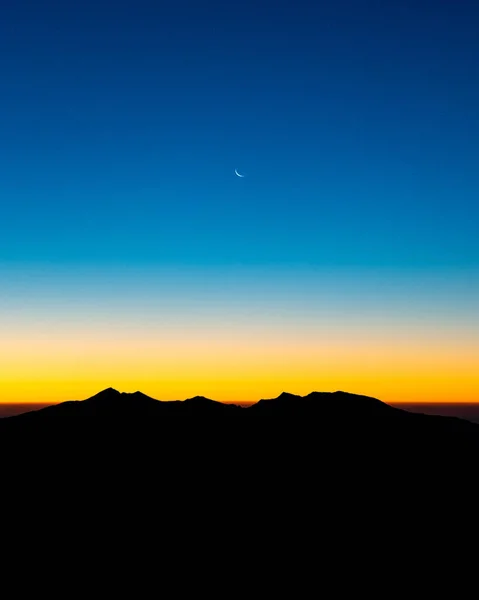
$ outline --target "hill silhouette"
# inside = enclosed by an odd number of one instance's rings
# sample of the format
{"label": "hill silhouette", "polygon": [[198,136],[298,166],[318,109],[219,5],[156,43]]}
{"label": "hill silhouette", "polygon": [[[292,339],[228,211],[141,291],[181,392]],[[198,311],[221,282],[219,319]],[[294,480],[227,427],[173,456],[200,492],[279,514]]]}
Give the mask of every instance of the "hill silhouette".
{"label": "hill silhouette", "polygon": [[36,488],[40,492],[46,480],[50,486],[62,488],[67,477],[96,498],[98,484],[103,490],[113,478],[119,489],[146,489],[158,499],[172,494],[192,502],[186,513],[199,514],[195,507],[205,497],[214,505],[225,503],[236,511],[255,506],[262,516],[267,506],[281,505],[284,514],[307,515],[308,524],[328,516],[320,508],[326,500],[332,512],[341,505],[341,520],[365,497],[373,513],[379,503],[395,501],[401,494],[405,506],[422,490],[432,502],[447,490],[464,493],[475,483],[475,468],[479,454],[479,425],[458,418],[418,414],[393,407],[375,398],[344,392],[313,392],[305,396],[283,393],[276,398],[263,399],[247,407],[219,402],[200,396],[178,401],[159,401],[140,392],[125,393],[109,388],[85,400],[67,402],[0,419],[0,445],[2,449],[4,481],[7,466],[13,478],[19,475],[39,481]]}
{"label": "hill silhouette", "polygon": [[218,402],[199,396],[182,401],[160,401],[152,398],[138,391],[133,393],[120,392],[112,388],[108,388],[83,401],[69,401],[9,417],[3,420],[46,422],[55,417],[98,417],[110,419],[125,418],[132,419],[150,416],[171,415],[196,415],[221,414],[235,409],[239,410],[238,406]]}
{"label": "hill silhouette", "polygon": [[[279,435],[279,431],[269,426],[262,427],[274,417],[280,417],[282,435],[287,437],[296,436],[301,442],[301,434],[318,441],[332,440],[336,443],[341,440],[355,446],[373,443],[379,443],[388,448],[400,447],[413,448],[419,445],[428,448],[458,448],[467,445],[473,447],[479,446],[479,425],[457,418],[413,413],[389,405],[375,398],[341,391],[333,392],[315,392],[302,396],[284,392],[276,398],[260,400],[248,407],[223,403],[199,395],[182,401],[159,401],[140,392],[123,393],[110,387],[83,401],[69,401],[13,416],[0,419],[0,431],[17,430],[27,425],[42,429],[68,426],[72,427],[81,423],[83,428],[87,423],[113,424],[117,422],[128,423],[147,423],[150,428],[160,422],[163,432],[168,421],[151,419],[155,417],[195,417],[195,423],[204,430],[217,421],[217,417],[239,417],[242,423],[261,423],[263,437]],[[80,417],[96,417],[87,422]]]}

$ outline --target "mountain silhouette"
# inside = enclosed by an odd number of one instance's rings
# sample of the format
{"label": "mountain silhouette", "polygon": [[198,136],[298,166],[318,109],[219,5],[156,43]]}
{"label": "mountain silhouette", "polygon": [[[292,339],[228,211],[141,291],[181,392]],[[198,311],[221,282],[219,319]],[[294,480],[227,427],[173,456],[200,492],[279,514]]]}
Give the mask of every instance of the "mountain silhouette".
{"label": "mountain silhouette", "polygon": [[[376,398],[344,392],[312,392],[304,397],[283,391],[277,398],[263,399],[247,407],[223,403],[201,396],[175,401],[159,401],[140,392],[124,393],[108,388],[85,400],[71,401],[0,419],[0,446],[8,460],[3,463],[14,473],[32,473],[34,464],[35,477],[56,482],[61,486],[66,477],[78,479],[93,497],[96,493],[93,481],[107,481],[114,475],[121,488],[137,489],[138,481],[159,499],[171,493],[194,502],[187,513],[206,495],[211,503],[237,507],[256,506],[262,515],[262,507],[275,506],[280,498],[284,509],[297,515],[308,514],[313,521],[322,513],[320,507],[327,498],[336,498],[338,503],[356,505],[358,498],[367,497],[372,506],[403,493],[406,503],[417,497],[418,489],[426,490],[431,502],[446,490],[469,490],[479,455],[479,425],[458,418],[419,414],[392,407]],[[341,519],[351,510],[344,507]]]}
{"label": "mountain silhouette", "polygon": [[[281,422],[290,426],[289,433],[285,429],[285,435],[291,435],[294,427],[294,435],[300,436],[298,427],[310,437],[316,439],[345,440],[356,445],[374,442],[390,447],[413,447],[419,445],[427,447],[458,447],[467,444],[475,446],[479,444],[479,425],[454,417],[447,417],[409,412],[389,405],[375,398],[341,391],[331,392],[312,392],[305,396],[283,392],[277,398],[263,399],[247,407],[219,402],[202,396],[197,396],[181,401],[159,401],[140,392],[126,393],[108,388],[85,400],[65,402],[13,416],[0,419],[0,431],[4,432],[11,428],[17,429],[27,423],[36,427],[55,427],[61,422],[64,428],[66,420],[58,417],[68,417],[69,426],[81,422],[85,425],[84,417],[95,417],[94,422],[101,420],[102,424],[120,421],[153,424],[146,417],[188,416],[195,418],[202,428],[208,428],[208,417],[237,416],[244,423],[266,423],[264,417],[281,417]],[[275,430],[269,426],[263,435],[276,435]]]}
{"label": "mountain silhouette", "polygon": [[274,399],[263,399],[250,407],[256,414],[272,414],[277,413],[298,414],[333,415],[345,418],[363,418],[369,416],[392,414],[396,409],[374,398],[339,391],[335,392],[313,392],[304,397],[284,392]]}
{"label": "mountain silhouette", "polygon": [[160,401],[152,398],[138,391],[133,393],[120,392],[112,388],[108,388],[83,401],[69,401],[1,419],[0,423],[7,421],[22,422],[31,421],[44,423],[55,417],[97,417],[114,419],[125,417],[131,419],[140,418],[148,416],[173,415],[187,415],[231,414],[232,411],[241,410],[239,406],[218,402],[201,396],[197,396],[183,401]]}

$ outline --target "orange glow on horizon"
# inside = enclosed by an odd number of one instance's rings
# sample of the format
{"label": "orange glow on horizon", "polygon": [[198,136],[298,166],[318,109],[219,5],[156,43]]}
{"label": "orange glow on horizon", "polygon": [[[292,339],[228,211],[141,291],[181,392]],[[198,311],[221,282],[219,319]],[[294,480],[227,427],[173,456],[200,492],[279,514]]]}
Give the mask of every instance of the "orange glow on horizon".
{"label": "orange glow on horizon", "polygon": [[[277,397],[283,391],[304,396],[313,391],[342,391],[375,397],[387,403],[479,403],[479,324],[476,311],[456,308],[449,313],[450,299],[441,287],[445,300],[434,305],[430,296],[415,303],[397,300],[400,290],[379,301],[374,293],[361,295],[361,286],[354,281],[352,301],[348,304],[349,295],[330,284],[331,293],[322,297],[320,292],[280,296],[278,292],[252,299],[226,296],[215,304],[194,294],[175,292],[168,301],[153,290],[142,291],[139,298],[107,293],[102,297],[91,282],[66,298],[56,295],[52,306],[44,299],[39,304],[32,292],[0,311],[0,403],[51,403],[85,399],[109,387],[125,392],[140,391],[159,400],[181,400],[199,395],[223,402],[256,402],[261,399]],[[91,289],[89,302],[81,302],[83,289]]]}

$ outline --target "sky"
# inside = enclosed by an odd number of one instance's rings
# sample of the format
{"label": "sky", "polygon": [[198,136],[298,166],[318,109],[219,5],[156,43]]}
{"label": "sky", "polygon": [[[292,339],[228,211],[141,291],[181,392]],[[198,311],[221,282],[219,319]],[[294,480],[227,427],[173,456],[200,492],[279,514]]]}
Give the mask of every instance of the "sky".
{"label": "sky", "polygon": [[479,110],[479,4],[471,0],[316,1],[175,2],[86,0],[79,2],[5,0],[0,21],[0,402],[56,401],[85,398],[107,387],[147,393],[161,399],[181,399],[199,394],[222,400],[255,400],[280,394],[343,390],[397,402],[479,401]]}

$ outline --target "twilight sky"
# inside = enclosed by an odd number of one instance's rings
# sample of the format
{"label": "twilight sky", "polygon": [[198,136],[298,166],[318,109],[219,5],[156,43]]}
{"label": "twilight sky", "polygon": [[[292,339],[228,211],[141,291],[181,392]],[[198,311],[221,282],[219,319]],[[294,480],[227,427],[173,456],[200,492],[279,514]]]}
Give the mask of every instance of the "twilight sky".
{"label": "twilight sky", "polygon": [[281,393],[342,390],[376,396],[386,401],[479,401],[479,4],[472,0],[311,1],[179,2],[86,0],[79,2],[5,0],[2,4],[0,35],[0,402],[53,401],[87,397],[105,387],[144,392],[163,400],[203,394],[219,400],[255,400]]}

